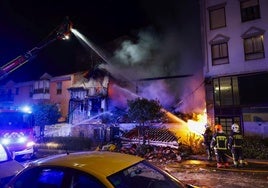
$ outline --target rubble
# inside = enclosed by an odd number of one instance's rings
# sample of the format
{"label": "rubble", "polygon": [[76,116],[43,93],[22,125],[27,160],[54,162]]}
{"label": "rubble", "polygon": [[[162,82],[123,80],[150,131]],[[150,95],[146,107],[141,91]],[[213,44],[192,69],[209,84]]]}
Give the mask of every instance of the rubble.
{"label": "rubble", "polygon": [[178,162],[182,160],[182,158],[181,154],[178,149],[169,147],[170,146],[160,146],[146,145],[142,145],[134,144],[126,146],[118,147],[114,144],[109,144],[102,147],[101,150],[105,150],[115,152],[125,153],[127,154],[136,155],[144,158],[151,162],[169,163],[174,162]]}

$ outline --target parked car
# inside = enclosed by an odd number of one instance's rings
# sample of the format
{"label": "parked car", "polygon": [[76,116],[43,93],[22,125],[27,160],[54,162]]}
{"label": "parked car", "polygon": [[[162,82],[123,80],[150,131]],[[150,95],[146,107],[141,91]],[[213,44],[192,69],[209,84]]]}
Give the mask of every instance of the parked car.
{"label": "parked car", "polygon": [[4,145],[0,144],[0,187],[4,187],[5,184],[14,176],[20,171],[25,168],[24,167],[24,166],[12,158],[11,154],[7,148]]}
{"label": "parked car", "polygon": [[80,152],[60,154],[36,160],[31,163],[8,183],[7,187],[10,188],[43,188],[47,187],[52,188],[66,188],[64,187],[81,188],[91,187],[98,188],[158,188],[163,188],[194,187],[194,186],[185,184],[167,172],[150,163],[144,159],[137,156],[117,152],[101,151],[86,151],[84,152]]}

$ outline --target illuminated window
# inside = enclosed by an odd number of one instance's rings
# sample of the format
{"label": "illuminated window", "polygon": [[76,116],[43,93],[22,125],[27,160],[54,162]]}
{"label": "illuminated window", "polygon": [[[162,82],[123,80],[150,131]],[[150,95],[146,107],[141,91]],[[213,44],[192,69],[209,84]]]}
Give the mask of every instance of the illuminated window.
{"label": "illuminated window", "polygon": [[231,78],[229,77],[223,77],[221,78],[220,79],[220,90],[221,96],[220,94],[221,98],[221,105],[225,106],[228,105],[233,105],[232,89]]}
{"label": "illuminated window", "polygon": [[214,95],[215,105],[218,106],[227,106],[238,105],[240,104],[239,95],[238,81],[237,77],[222,77],[213,80],[214,90]]}
{"label": "illuminated window", "polygon": [[210,24],[210,28],[211,30],[220,28],[225,27],[226,27],[226,23],[225,8],[225,4],[222,4],[208,8],[209,14]]}
{"label": "illuminated window", "polygon": [[241,14],[241,21],[244,22],[252,20],[259,19],[260,17],[260,13],[259,0],[241,0],[240,4]]}
{"label": "illuminated window", "polygon": [[251,60],[263,58],[265,57],[264,50],[263,39],[263,35],[265,31],[261,29],[253,27],[252,27],[242,35],[242,37],[244,41],[244,46],[245,60]]}
{"label": "illuminated window", "polygon": [[213,65],[218,65],[225,64],[229,63],[228,46],[229,37],[224,36],[219,34],[220,35],[218,35],[210,41],[211,46],[212,64]]}

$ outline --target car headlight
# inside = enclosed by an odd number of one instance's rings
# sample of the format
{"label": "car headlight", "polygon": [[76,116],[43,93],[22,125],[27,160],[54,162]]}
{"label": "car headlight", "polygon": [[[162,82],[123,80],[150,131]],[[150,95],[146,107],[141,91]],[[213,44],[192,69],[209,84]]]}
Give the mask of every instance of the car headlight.
{"label": "car headlight", "polygon": [[35,142],[31,141],[29,142],[28,142],[26,146],[29,147],[31,147],[35,145]]}
{"label": "car headlight", "polygon": [[18,143],[25,143],[27,139],[28,138],[21,136],[23,137],[19,137],[18,139]]}
{"label": "car headlight", "polygon": [[8,145],[10,143],[10,139],[6,138],[3,138],[1,141],[2,144],[4,145]]}

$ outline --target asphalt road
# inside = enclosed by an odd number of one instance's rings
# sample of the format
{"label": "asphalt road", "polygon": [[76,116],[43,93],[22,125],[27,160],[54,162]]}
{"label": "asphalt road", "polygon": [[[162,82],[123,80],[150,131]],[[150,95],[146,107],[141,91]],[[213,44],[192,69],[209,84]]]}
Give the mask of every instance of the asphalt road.
{"label": "asphalt road", "polygon": [[[189,184],[195,185],[200,187],[213,188],[223,188],[221,187],[230,188],[268,188],[268,161],[247,160],[248,165],[242,168],[234,168],[232,165],[228,168],[216,168],[216,161],[207,162],[203,156],[196,156],[191,159],[185,160],[180,161],[182,162],[164,164],[158,165],[165,169],[175,176],[179,179]],[[231,165],[233,161],[229,161]]]}
{"label": "asphalt road", "polygon": [[[229,168],[222,168],[220,169],[216,168],[216,161],[207,161],[205,156],[191,156],[186,159],[182,159],[181,161],[176,161],[156,162],[150,161],[153,163],[162,168],[166,170],[179,179],[184,182],[190,184],[198,186],[202,188],[253,188],[268,188],[268,161],[252,160],[246,160],[248,165],[242,168],[233,168],[231,159],[229,159],[229,163],[231,164]],[[48,151],[42,150],[38,151],[36,157],[41,158],[47,156],[65,152],[65,151],[52,150]],[[26,164],[33,160],[25,160],[21,161],[24,165],[28,165]]]}

